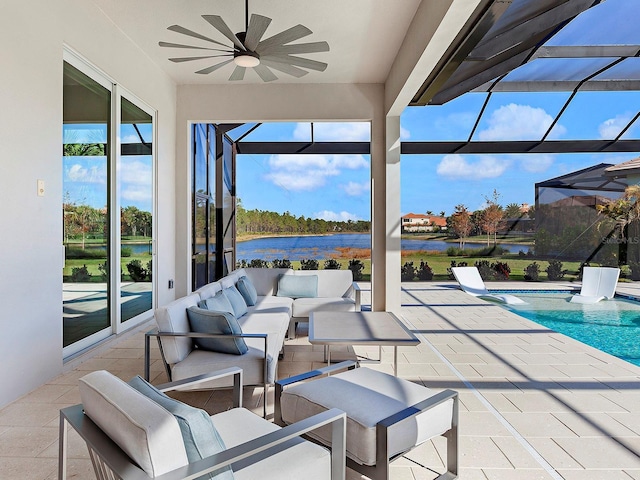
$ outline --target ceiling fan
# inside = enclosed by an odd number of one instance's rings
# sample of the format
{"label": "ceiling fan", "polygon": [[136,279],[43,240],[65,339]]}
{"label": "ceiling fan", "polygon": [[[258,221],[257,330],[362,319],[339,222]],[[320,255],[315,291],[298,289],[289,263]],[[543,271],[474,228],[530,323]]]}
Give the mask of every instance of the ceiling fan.
{"label": "ceiling fan", "polygon": [[201,15],[205,20],[231,42],[231,46],[178,25],[171,25],[168,30],[217,45],[225,48],[217,48],[159,41],[160,47],[213,51],[221,53],[207,55],[169,58],[170,61],[178,63],[218,58],[231,57],[218,63],[196,71],[197,74],[209,74],[231,63],[236,66],[229,79],[231,81],[243,81],[247,68],[252,68],[265,83],[278,79],[272,70],[278,71],[299,78],[309,73],[308,70],[324,71],[328,65],[322,62],[301,57],[297,55],[330,51],[328,42],[290,43],[312,34],[311,29],[299,24],[263,40],[262,38],[273,19],[252,13],[249,21],[248,0],[245,0],[245,31],[234,34],[222,18],[217,15]]}

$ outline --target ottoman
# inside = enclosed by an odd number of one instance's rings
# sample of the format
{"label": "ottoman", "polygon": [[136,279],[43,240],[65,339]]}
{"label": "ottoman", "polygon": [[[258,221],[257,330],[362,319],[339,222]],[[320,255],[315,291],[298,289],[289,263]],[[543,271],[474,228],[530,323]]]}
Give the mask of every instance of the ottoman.
{"label": "ottoman", "polygon": [[[389,479],[389,464],[392,460],[434,437],[442,435],[447,438],[447,472],[441,475],[439,479],[457,478],[458,393],[451,390],[436,392],[425,387],[388,374],[367,368],[357,368],[329,376],[324,374],[354,366],[352,361],[339,364],[276,382],[276,422],[282,426],[291,424],[332,408],[340,409],[347,414],[347,436],[346,445],[348,466],[372,479]],[[323,445],[330,445],[330,431],[319,429],[309,435]],[[309,381],[304,381],[315,377],[322,377]]]}

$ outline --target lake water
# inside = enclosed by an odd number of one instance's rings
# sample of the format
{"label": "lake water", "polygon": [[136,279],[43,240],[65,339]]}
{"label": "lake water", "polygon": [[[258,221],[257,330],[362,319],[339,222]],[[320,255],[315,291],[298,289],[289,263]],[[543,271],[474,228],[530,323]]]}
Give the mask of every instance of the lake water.
{"label": "lake water", "polygon": [[[326,259],[339,253],[338,248],[370,249],[370,234],[337,234],[335,235],[261,238],[237,243],[237,259],[249,261],[253,259],[261,259],[269,261],[276,259],[288,259],[293,261],[304,259]],[[401,250],[424,250],[443,251],[452,246],[457,247],[458,243],[452,243],[439,240],[423,240],[401,239]],[[508,244],[501,244],[502,248],[506,248],[512,253],[517,253],[521,250],[528,253],[529,247],[524,245]],[[486,247],[486,243],[466,243],[464,248],[475,249]]]}

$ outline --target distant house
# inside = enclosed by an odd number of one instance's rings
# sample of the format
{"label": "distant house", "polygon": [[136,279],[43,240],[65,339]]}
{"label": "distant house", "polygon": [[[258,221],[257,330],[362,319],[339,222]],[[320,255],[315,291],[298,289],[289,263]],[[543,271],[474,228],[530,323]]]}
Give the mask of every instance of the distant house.
{"label": "distant house", "polygon": [[435,230],[446,230],[447,228],[446,217],[410,213],[402,217],[402,228],[403,232],[431,232]]}

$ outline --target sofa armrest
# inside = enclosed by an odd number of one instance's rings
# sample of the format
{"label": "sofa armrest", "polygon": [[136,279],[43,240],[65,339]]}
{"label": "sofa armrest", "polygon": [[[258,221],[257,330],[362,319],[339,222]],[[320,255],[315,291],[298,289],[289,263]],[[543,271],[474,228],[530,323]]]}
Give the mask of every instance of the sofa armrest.
{"label": "sofa armrest", "polygon": [[163,362],[167,371],[167,376],[171,381],[171,373],[165,360],[160,341],[161,337],[178,337],[201,338],[262,338],[264,341],[264,360],[265,380],[267,377],[267,342],[268,334],[264,333],[256,334],[249,333],[235,334],[217,334],[186,332],[161,332],[156,328],[145,333],[145,355],[144,376],[145,380],[149,381],[150,373],[150,341],[151,337],[156,337],[158,341]]}
{"label": "sofa armrest", "polygon": [[242,407],[242,369],[238,367],[232,367],[225,369],[216,371],[180,380],[157,385],[156,388],[162,392],[166,392],[180,389],[181,387],[192,386],[200,384],[209,381],[227,377],[233,375],[234,379],[234,394],[233,399],[235,408]]}
{"label": "sofa armrest", "polygon": [[355,310],[357,311],[361,311],[361,293],[362,291],[358,283],[354,281],[352,284],[352,287],[355,293]]}
{"label": "sofa armrest", "polygon": [[[377,442],[376,457],[376,464],[381,465],[389,459],[388,450],[388,428],[408,418],[414,417],[439,405],[449,400],[453,400],[452,416],[451,423],[451,429],[446,432],[447,442],[447,466],[448,472],[457,472],[458,458],[458,431],[459,399],[458,392],[451,390],[444,390],[420,402],[382,420],[376,424],[376,436]],[[440,478],[456,478],[454,477],[437,477]]]}

